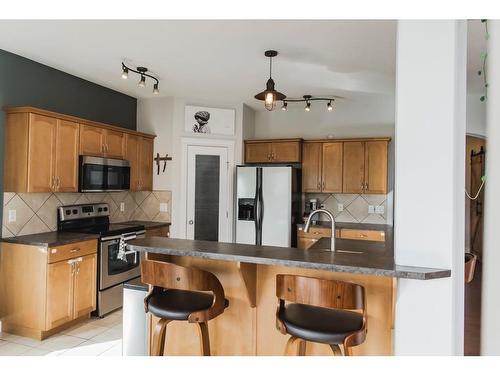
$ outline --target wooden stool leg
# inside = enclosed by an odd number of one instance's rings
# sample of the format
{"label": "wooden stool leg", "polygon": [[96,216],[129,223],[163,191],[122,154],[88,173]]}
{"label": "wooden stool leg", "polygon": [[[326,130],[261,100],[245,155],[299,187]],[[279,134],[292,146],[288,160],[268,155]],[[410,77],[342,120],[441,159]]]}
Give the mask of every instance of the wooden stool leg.
{"label": "wooden stool leg", "polygon": [[160,319],[156,325],[153,334],[153,340],[151,354],[153,356],[160,356],[164,355],[164,351],[166,332],[166,326],[171,321],[164,319]]}
{"label": "wooden stool leg", "polygon": [[203,323],[198,323],[199,330],[201,343],[201,352],[203,356],[210,356],[210,346],[209,337],[208,324],[205,322],[201,322]]}
{"label": "wooden stool leg", "polygon": [[353,355],[352,350],[352,348],[347,346],[348,347],[344,346],[344,355],[347,356],[351,356]]}
{"label": "wooden stool leg", "polygon": [[334,356],[342,356],[342,352],[339,346],[337,345],[331,344],[330,346],[332,350]]}
{"label": "wooden stool leg", "polygon": [[298,353],[299,356],[305,356],[306,354],[306,341],[304,340],[300,340],[299,344]]}
{"label": "wooden stool leg", "polygon": [[[305,342],[301,339],[297,337],[291,336],[287,343],[285,351],[285,355],[302,355],[301,351],[302,349],[305,354]],[[299,344],[298,346],[296,345]]]}

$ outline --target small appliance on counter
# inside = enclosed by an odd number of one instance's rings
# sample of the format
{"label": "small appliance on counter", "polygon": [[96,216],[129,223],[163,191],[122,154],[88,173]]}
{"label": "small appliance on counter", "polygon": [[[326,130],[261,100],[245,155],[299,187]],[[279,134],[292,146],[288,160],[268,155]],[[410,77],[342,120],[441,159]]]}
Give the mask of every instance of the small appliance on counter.
{"label": "small appliance on counter", "polygon": [[[318,199],[314,198],[310,199],[309,199],[305,214],[304,215],[304,222],[307,221],[308,218],[310,213],[314,211],[318,208]],[[312,225],[316,225],[317,223],[317,219],[311,220],[311,222]]]}

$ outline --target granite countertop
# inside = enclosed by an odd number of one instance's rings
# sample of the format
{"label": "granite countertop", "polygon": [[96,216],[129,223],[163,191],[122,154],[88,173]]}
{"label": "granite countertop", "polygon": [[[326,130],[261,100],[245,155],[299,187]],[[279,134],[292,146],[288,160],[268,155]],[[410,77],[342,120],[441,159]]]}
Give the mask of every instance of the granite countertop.
{"label": "granite countertop", "polygon": [[329,251],[330,238],[321,238],[310,250],[302,250],[295,248],[247,245],[241,244],[165,238],[153,237],[133,240],[128,243],[128,249],[135,251],[156,253],[179,256],[199,257],[209,259],[242,262],[258,264],[292,267],[371,275],[424,280],[449,277],[451,274],[451,270],[395,265],[392,254],[392,240],[384,242],[336,239],[336,248],[345,252],[334,252]]}
{"label": "granite countertop", "polygon": [[152,229],[171,225],[171,223],[169,222],[158,222],[152,221],[132,220],[134,221],[129,221],[117,223],[118,224],[138,225],[143,225],[147,231],[147,229]]}
{"label": "granite countertop", "polygon": [[59,246],[61,245],[99,238],[99,235],[95,234],[82,233],[64,232],[52,231],[54,232],[48,232],[36,234],[25,235],[14,237],[2,238],[2,242],[29,245],[49,247]]}

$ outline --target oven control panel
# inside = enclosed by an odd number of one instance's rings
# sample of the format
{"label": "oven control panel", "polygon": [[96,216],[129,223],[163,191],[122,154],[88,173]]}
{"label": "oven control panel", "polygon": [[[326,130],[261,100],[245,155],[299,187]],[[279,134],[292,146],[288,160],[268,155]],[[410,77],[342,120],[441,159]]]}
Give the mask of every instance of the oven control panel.
{"label": "oven control panel", "polygon": [[93,217],[109,216],[109,205],[106,203],[92,203],[88,204],[84,204],[67,206],[62,206],[58,208],[58,212],[59,220],[62,221]]}

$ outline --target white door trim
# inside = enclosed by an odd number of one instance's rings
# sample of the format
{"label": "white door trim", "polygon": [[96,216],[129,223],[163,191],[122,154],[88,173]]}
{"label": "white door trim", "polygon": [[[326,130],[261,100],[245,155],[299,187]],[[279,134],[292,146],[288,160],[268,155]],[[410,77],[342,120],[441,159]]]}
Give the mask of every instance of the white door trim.
{"label": "white door trim", "polygon": [[187,171],[188,165],[188,146],[194,146],[215,147],[227,149],[228,172],[227,177],[227,190],[228,224],[228,238],[229,242],[233,242],[233,218],[234,206],[233,202],[234,180],[235,159],[234,156],[235,142],[234,140],[212,139],[204,138],[182,137],[181,140],[182,151],[181,168],[181,187],[180,212],[179,217],[180,225],[178,226],[179,232],[179,238],[186,238],[187,210],[187,183],[188,175]]}

